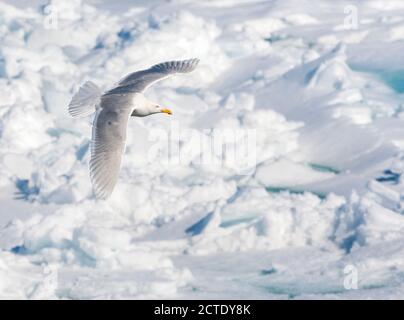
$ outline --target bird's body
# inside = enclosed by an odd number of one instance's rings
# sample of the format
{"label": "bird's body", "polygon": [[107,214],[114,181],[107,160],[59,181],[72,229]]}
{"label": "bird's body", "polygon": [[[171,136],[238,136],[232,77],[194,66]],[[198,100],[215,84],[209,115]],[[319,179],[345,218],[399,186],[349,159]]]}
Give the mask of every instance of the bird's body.
{"label": "bird's body", "polygon": [[193,71],[199,62],[198,58],[189,60],[164,62],[145,70],[138,71],[130,74],[124,78],[113,88],[102,94],[100,89],[93,83],[87,82],[82,86],[69,105],[69,113],[74,117],[87,116],[96,112],[93,124],[91,147],[90,174],[95,194],[99,198],[107,198],[112,192],[117,182],[126,140],[126,129],[130,116],[142,117],[158,113],[164,113],[171,114],[171,111],[147,99],[143,93],[150,85],[175,73],[185,73]]}

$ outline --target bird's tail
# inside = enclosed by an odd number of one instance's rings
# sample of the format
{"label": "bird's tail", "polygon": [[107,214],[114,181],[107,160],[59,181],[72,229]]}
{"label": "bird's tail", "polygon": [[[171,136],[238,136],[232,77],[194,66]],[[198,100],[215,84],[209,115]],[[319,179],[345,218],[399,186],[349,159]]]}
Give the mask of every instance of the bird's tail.
{"label": "bird's tail", "polygon": [[77,93],[73,97],[68,107],[68,111],[71,116],[75,118],[78,117],[83,117],[88,116],[95,112],[96,106],[100,101],[100,99],[102,92],[100,88],[97,85],[90,81],[87,81],[82,85]]}

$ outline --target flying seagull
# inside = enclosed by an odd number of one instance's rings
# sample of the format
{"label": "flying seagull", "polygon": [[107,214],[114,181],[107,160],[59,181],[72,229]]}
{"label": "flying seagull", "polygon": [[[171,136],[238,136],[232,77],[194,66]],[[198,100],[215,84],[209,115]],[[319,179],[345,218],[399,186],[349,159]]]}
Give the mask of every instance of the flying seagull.
{"label": "flying seagull", "polygon": [[143,94],[146,89],[154,83],[176,73],[187,73],[193,71],[199,63],[199,59],[194,59],[164,62],[153,66],[151,68],[131,73],[118,82],[115,87],[103,93],[98,86],[88,80],[73,97],[68,108],[69,113],[73,118],[88,116],[95,112],[93,123],[91,146],[90,176],[96,198],[108,198],[116,185],[121,164],[122,155],[124,151],[126,138],[126,129],[130,116],[142,117],[158,113],[173,114],[170,110],[162,107],[158,104],[147,99]]}

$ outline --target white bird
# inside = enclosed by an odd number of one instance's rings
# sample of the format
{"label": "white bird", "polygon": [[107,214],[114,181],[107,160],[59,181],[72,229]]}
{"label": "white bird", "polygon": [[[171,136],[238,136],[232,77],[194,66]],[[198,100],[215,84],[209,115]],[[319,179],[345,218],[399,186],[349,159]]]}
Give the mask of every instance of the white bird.
{"label": "white bird", "polygon": [[96,112],[93,122],[91,148],[90,175],[94,191],[97,198],[106,198],[110,196],[117,182],[121,164],[122,155],[124,151],[126,138],[126,129],[130,116],[142,117],[158,113],[172,114],[170,110],[162,107],[158,104],[147,99],[143,93],[150,85],[175,73],[187,73],[193,71],[199,63],[199,59],[188,59],[190,60],[163,62],[148,69],[131,73],[119,81],[118,85],[103,94],[99,87],[90,81],[86,82],[73,97],[68,108],[69,114],[73,117],[84,117]]}

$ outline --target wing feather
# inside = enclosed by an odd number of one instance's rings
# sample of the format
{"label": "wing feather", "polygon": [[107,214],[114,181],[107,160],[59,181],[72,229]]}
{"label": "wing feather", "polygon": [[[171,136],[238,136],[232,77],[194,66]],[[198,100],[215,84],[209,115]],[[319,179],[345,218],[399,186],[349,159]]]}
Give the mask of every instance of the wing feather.
{"label": "wing feather", "polygon": [[105,93],[106,95],[111,94],[118,94],[133,92],[142,92],[146,90],[150,85],[171,75],[177,73],[188,73],[194,70],[199,63],[199,59],[194,58],[194,59],[183,60],[179,61],[170,61],[157,64],[148,69],[135,72],[128,75],[119,81],[118,85],[114,88]]}
{"label": "wing feather", "polygon": [[101,104],[101,108],[97,110],[93,123],[91,148],[90,175],[95,195],[99,198],[107,198],[112,192],[117,182],[122,161],[122,157],[125,147],[127,125],[131,110],[127,106],[126,101],[119,97],[115,96],[114,98],[103,97]]}

